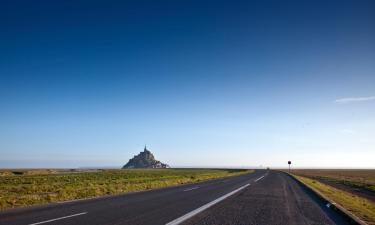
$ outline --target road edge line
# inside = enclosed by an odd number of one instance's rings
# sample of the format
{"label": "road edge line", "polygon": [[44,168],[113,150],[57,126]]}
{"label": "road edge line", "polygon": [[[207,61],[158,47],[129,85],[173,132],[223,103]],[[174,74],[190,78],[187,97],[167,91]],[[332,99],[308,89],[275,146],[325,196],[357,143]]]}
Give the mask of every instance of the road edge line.
{"label": "road edge line", "polygon": [[250,186],[250,183],[248,183],[234,190],[202,206],[180,217],[172,221],[167,223],[166,225],[177,225],[187,220],[205,210],[218,203],[231,196],[249,186]]}
{"label": "road edge line", "polygon": [[340,205],[336,203],[319,192],[320,191],[315,190],[291,174],[290,174],[286,172],[282,171],[283,172],[303,186],[303,187],[307,189],[322,201],[323,201],[325,205],[334,210],[340,214],[345,218],[352,224],[365,225],[369,225],[356,216]]}

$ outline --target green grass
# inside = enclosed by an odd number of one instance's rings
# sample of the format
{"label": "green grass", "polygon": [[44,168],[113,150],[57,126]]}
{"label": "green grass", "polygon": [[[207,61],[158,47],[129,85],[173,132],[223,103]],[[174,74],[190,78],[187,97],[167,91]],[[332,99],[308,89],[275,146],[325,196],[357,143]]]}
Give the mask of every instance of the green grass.
{"label": "green grass", "polygon": [[211,179],[240,175],[251,171],[247,170],[194,169],[159,169],[153,170],[106,170],[98,172],[69,173],[57,174],[43,174],[26,171],[25,175],[15,175],[12,173],[7,173],[3,170],[3,176],[0,176],[0,210],[11,208],[69,200],[109,195],[158,188],[169,186],[196,182]]}
{"label": "green grass", "polygon": [[294,175],[298,179],[305,184],[325,197],[330,199],[343,207],[367,223],[373,225],[375,225],[375,205],[373,202],[366,199],[338,189],[322,183],[316,180],[310,178]]}

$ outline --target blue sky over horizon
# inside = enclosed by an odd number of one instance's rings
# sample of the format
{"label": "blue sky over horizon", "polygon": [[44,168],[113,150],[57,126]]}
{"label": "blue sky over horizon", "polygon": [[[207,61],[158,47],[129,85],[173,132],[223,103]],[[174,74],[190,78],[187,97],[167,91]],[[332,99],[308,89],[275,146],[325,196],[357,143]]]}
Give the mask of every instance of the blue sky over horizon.
{"label": "blue sky over horizon", "polygon": [[6,1],[1,3],[0,16],[0,167],[57,167],[122,166],[131,157],[141,151],[145,143],[158,159],[173,166],[211,167],[284,166],[289,159],[298,167],[346,167],[375,168],[375,2],[370,0],[350,1],[164,1],[80,1]]}

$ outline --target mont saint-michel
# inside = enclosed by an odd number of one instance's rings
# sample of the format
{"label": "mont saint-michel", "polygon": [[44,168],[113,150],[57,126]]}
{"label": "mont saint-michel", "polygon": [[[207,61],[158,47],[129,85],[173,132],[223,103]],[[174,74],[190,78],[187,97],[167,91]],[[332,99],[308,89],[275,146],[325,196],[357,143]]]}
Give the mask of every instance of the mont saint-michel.
{"label": "mont saint-michel", "polygon": [[153,155],[146,147],[145,145],[144,151],[135,156],[131,159],[122,167],[123,169],[142,168],[169,168],[169,165],[163,163],[155,159],[154,155]]}

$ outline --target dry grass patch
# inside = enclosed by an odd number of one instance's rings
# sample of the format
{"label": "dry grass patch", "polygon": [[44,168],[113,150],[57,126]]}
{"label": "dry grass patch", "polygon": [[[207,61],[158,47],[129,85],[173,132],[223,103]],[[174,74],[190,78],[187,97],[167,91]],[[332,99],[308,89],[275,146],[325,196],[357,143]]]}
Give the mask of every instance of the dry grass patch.
{"label": "dry grass patch", "polygon": [[294,174],[314,179],[323,180],[352,187],[363,189],[374,193],[375,196],[375,170],[364,170],[356,169],[358,170],[338,169],[299,169],[297,170],[293,170],[293,174]]}

